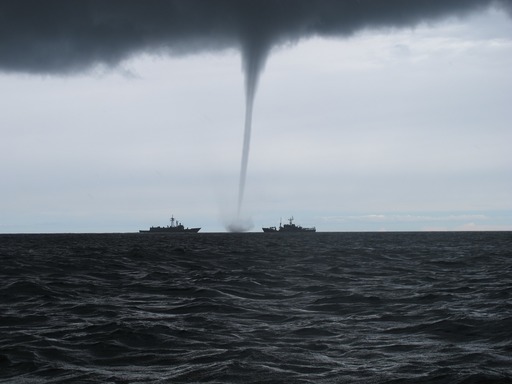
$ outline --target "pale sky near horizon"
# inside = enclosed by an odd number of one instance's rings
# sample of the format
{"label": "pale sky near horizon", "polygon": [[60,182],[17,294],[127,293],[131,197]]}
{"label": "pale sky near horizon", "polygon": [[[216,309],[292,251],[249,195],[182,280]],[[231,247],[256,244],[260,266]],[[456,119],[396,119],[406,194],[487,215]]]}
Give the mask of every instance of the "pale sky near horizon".
{"label": "pale sky near horizon", "polygon": [[[253,117],[253,132],[243,213],[253,224],[253,232],[294,215],[296,224],[328,231],[512,230],[512,38],[512,19],[503,12],[491,9],[484,12],[422,24],[414,28],[365,30],[345,38],[313,38],[273,49],[260,78]],[[230,49],[176,57],[146,54],[133,57],[116,68],[98,68],[81,74],[59,75],[0,72],[0,180],[0,233],[57,232],[133,232],[155,225],[168,225],[171,214],[188,227],[203,227],[202,232],[222,232],[235,211],[244,121],[244,82],[239,51]]]}

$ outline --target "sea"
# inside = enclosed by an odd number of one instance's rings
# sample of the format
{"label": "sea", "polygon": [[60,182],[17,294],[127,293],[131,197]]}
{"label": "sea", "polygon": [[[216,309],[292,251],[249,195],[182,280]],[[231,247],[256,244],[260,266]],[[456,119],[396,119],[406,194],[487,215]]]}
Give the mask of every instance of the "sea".
{"label": "sea", "polygon": [[301,233],[95,234],[30,234],[0,235],[0,383],[464,383],[512,383],[512,232],[368,232],[364,233]]}

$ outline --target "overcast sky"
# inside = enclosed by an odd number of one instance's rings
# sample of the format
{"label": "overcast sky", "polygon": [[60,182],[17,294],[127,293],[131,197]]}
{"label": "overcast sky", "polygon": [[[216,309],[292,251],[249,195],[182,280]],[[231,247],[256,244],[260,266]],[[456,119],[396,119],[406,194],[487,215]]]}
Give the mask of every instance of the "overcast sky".
{"label": "overcast sky", "polygon": [[[253,232],[264,226],[276,225],[293,215],[297,224],[317,227],[317,231],[434,230],[512,230],[512,20],[506,8],[493,6],[460,13],[448,12],[442,17],[422,18],[415,13],[414,22],[381,22],[355,23],[347,31],[329,30],[292,36],[282,33],[275,44],[266,44],[259,57],[261,73],[254,106],[252,136],[242,215],[253,223]],[[104,58],[60,55],[62,47],[49,38],[42,46],[23,41],[38,34],[22,34],[19,21],[12,27],[0,27],[0,201],[0,233],[47,232],[133,232],[155,225],[167,225],[172,214],[189,227],[203,227],[202,232],[224,231],[236,210],[245,113],[244,71],[242,65],[245,43],[232,43],[229,34],[204,49],[189,48],[203,39],[183,40],[171,50],[132,49]],[[103,47],[90,50],[101,56]],[[40,52],[28,60],[31,50]]]}

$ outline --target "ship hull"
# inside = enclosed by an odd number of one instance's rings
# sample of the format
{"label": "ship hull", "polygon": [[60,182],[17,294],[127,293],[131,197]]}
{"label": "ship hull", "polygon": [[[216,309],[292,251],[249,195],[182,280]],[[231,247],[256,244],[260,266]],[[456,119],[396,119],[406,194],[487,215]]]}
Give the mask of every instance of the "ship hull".
{"label": "ship hull", "polygon": [[301,233],[308,232],[313,233],[311,232],[316,232],[316,229],[314,228],[301,228],[299,229],[295,228],[293,229],[282,229],[278,232],[293,233]]}

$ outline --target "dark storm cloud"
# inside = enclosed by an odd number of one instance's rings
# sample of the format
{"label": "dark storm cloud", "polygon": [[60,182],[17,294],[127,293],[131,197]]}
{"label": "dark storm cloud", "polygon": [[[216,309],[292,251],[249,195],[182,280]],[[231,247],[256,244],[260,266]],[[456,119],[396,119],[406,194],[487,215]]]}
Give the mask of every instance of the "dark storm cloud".
{"label": "dark storm cloud", "polygon": [[242,50],[246,72],[259,71],[269,50],[275,45],[295,41],[311,36],[344,36],[365,28],[414,26],[420,22],[461,15],[491,6],[511,8],[512,0],[290,0],[76,0],[3,0],[0,4],[0,70],[39,73],[67,73],[86,69],[97,64],[115,66],[128,57],[145,52],[181,54],[207,50],[234,48]]}

